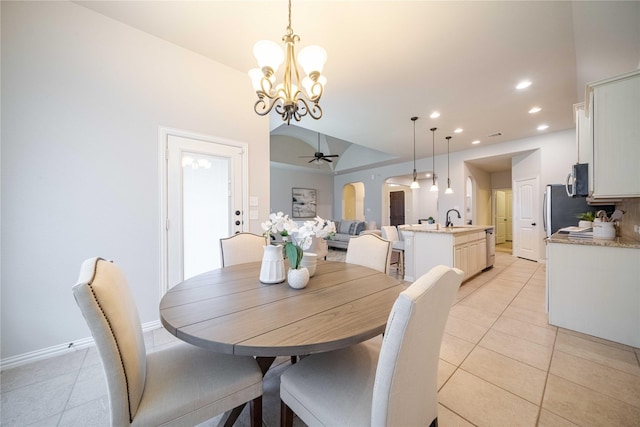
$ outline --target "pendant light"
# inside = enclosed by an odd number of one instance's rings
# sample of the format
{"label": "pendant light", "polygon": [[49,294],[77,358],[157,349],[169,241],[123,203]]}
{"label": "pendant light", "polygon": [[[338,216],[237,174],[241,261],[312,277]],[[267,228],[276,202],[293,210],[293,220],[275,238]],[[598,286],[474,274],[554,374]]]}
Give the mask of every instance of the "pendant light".
{"label": "pendant light", "polygon": [[413,153],[413,180],[410,186],[411,189],[417,189],[421,188],[417,180],[417,175],[415,163],[416,157],[415,150],[416,142],[415,144],[416,134],[415,127],[418,117],[412,117],[411,120],[413,121],[414,125],[414,132]]}
{"label": "pendant light", "polygon": [[432,131],[432,185],[430,189],[431,192],[436,192],[438,191],[438,187],[436,182],[435,165],[435,131],[438,129],[434,127],[434,128],[429,129]]}
{"label": "pendant light", "polygon": [[450,180],[449,173],[450,173],[449,168],[449,147],[451,136],[446,136],[447,142],[447,189],[445,190],[445,194],[453,194],[453,191],[450,184]]}

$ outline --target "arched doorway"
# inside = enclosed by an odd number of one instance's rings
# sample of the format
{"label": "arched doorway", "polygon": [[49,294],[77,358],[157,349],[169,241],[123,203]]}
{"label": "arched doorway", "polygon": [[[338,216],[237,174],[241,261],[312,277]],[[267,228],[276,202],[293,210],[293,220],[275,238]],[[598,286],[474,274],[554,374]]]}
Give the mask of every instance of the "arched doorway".
{"label": "arched doorway", "polygon": [[365,220],[364,207],[364,199],[365,195],[364,184],[360,182],[346,184],[343,188],[342,201],[342,219],[349,220],[356,220],[363,221]]}

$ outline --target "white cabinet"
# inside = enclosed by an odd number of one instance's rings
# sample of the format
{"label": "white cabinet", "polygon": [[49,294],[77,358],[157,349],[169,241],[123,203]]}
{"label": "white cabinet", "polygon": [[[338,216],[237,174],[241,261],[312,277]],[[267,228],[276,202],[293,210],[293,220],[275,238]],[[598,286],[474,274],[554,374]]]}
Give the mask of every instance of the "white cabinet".
{"label": "white cabinet", "polygon": [[486,233],[483,231],[457,236],[454,239],[454,266],[465,272],[464,280],[468,279],[483,270],[486,266]]}
{"label": "white cabinet", "polygon": [[574,104],[574,118],[576,129],[577,161],[577,163],[584,163],[589,164],[588,173],[589,189],[589,193],[592,193],[593,189],[593,140],[591,136],[591,129],[589,116],[587,114],[584,103],[580,103],[578,104]]}
{"label": "white cabinet", "polygon": [[640,262],[640,249],[557,243],[547,243],[547,291],[549,320],[550,324],[640,348]]}
{"label": "white cabinet", "polygon": [[577,163],[587,163],[591,164],[593,160],[593,147],[590,130],[590,121],[585,109],[585,103],[574,104],[574,117],[576,128],[577,158]]}
{"label": "white cabinet", "polygon": [[589,165],[592,170],[590,186],[593,199],[624,197],[640,197],[640,174],[638,168],[640,161],[640,70],[634,72],[589,84],[587,88],[589,104],[588,108],[593,152],[593,160]]}
{"label": "white cabinet", "polygon": [[415,280],[438,265],[444,265],[461,269],[465,273],[463,281],[481,272],[486,266],[486,233],[483,228],[478,227],[472,230],[452,232],[446,231],[435,232],[404,231],[405,241],[405,279],[411,281]]}

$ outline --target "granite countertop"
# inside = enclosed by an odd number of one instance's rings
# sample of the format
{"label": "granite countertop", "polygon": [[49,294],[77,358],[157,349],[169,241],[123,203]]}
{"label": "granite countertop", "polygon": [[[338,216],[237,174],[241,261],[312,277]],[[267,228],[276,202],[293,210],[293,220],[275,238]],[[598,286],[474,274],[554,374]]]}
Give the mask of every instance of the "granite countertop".
{"label": "granite countertop", "polygon": [[595,239],[583,239],[569,238],[568,234],[555,233],[550,237],[545,239],[547,243],[555,243],[570,244],[585,245],[607,247],[629,248],[634,249],[640,249],[640,242],[627,237],[617,237],[613,240]]}
{"label": "granite countertop", "polygon": [[413,226],[403,228],[404,231],[423,232],[428,233],[451,234],[461,235],[480,231],[484,231],[488,229],[492,229],[495,227],[491,225],[465,225],[461,226],[445,227],[439,224],[437,229],[435,228],[428,228],[434,226],[427,224],[421,224],[423,225]]}

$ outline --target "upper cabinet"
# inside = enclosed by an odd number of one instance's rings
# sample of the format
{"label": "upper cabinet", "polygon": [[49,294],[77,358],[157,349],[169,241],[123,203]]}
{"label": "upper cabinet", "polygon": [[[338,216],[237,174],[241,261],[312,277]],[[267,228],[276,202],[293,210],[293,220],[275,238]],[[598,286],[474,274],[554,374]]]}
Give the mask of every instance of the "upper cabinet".
{"label": "upper cabinet", "polygon": [[[586,137],[592,141],[592,152],[587,148],[588,144],[580,143],[582,133],[578,128],[579,159],[586,160],[590,165],[590,181],[589,186],[592,199],[631,197],[640,197],[640,174],[638,170],[640,162],[640,69],[630,73],[587,84],[587,115],[584,119],[588,121],[589,128]],[[577,121],[577,129],[581,122]]]}
{"label": "upper cabinet", "polygon": [[584,163],[589,164],[588,173],[589,194],[591,194],[593,190],[593,142],[591,134],[590,120],[585,110],[585,103],[574,104],[574,117],[576,128],[577,158],[577,163]]}

